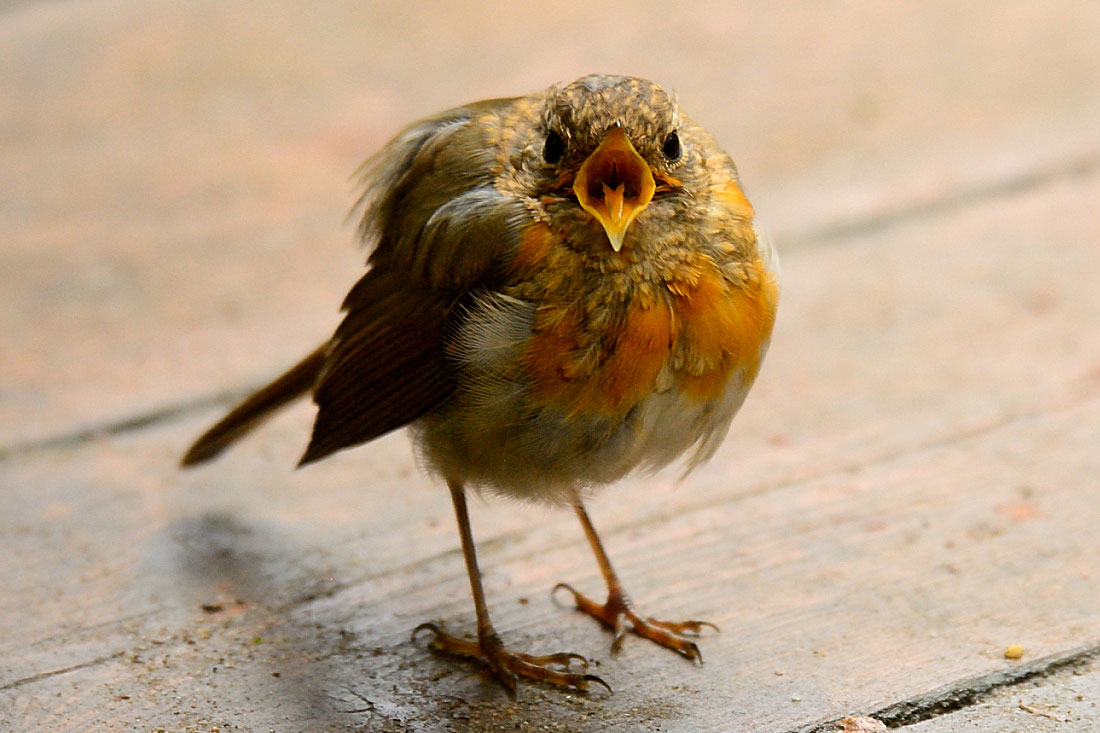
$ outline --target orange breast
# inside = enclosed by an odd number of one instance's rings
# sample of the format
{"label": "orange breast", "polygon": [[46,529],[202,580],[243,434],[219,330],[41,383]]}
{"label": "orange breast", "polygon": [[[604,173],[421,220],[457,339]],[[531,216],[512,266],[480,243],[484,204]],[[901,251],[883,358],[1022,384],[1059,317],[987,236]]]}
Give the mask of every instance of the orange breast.
{"label": "orange breast", "polygon": [[733,372],[740,371],[746,383],[751,383],[759,370],[762,345],[769,339],[774,322],[777,293],[776,283],[761,261],[752,264],[746,283],[732,286],[711,263],[690,283],[670,283],[668,300],[634,301],[622,319],[606,330],[594,330],[585,324],[576,306],[553,306],[540,309],[536,331],[526,355],[526,368],[533,378],[536,399],[574,414],[621,416],[656,389],[658,376],[670,358],[674,358],[681,393],[701,401],[720,398]]}
{"label": "orange breast", "polygon": [[[680,277],[667,283],[667,290],[642,296],[636,291],[628,302],[618,302],[591,294],[577,296],[575,280],[553,276],[580,267],[573,250],[556,246],[555,237],[544,223],[530,226],[522,236],[511,264],[514,272],[539,278],[529,281],[542,303],[535,316],[534,333],[522,357],[526,373],[531,377],[533,400],[571,413],[621,417],[657,388],[658,377],[670,365],[682,394],[702,402],[720,397],[734,372],[740,371],[746,384],[752,382],[760,366],[761,348],[770,336],[775,316],[777,288],[774,278],[759,259],[746,266],[735,283],[726,278],[710,256],[701,253],[677,270]],[[724,192],[731,207],[741,206],[746,217],[751,219],[751,208],[735,186]]]}
{"label": "orange breast", "polygon": [[525,229],[522,235],[513,260],[511,264],[512,273],[519,273],[531,270],[541,265],[547,257],[554,244],[554,238],[548,226],[542,222],[536,222]]}
{"label": "orange breast", "polygon": [[620,416],[653,391],[659,373],[670,355],[673,338],[673,319],[667,303],[658,301],[653,303],[634,302],[625,316],[614,328],[601,331],[590,331],[584,328],[576,310],[569,308],[539,313],[545,327],[537,331],[527,355],[527,366],[535,381],[535,392],[540,399],[558,406],[570,413],[578,413]]}
{"label": "orange breast", "polygon": [[703,270],[693,287],[670,286],[674,301],[674,311],[680,324],[681,335],[677,345],[678,361],[682,364],[681,389],[688,396],[702,400],[719,397],[734,370],[742,370],[746,382],[751,383],[759,369],[762,345],[769,339],[774,322],[777,299],[777,284],[760,259],[750,266],[745,283],[731,284],[712,266]]}

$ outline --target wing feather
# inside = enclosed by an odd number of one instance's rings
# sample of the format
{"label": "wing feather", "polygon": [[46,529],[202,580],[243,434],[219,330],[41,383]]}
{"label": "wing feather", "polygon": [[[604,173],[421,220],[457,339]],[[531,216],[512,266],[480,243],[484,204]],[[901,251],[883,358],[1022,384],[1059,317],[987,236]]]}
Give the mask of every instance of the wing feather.
{"label": "wing feather", "polygon": [[506,194],[494,186],[490,152],[484,139],[494,108],[510,100],[500,100],[451,111],[404,131],[366,167],[368,189],[361,200],[364,214],[359,228],[368,246],[373,246],[367,274],[352,288],[344,302],[345,317],[332,340],[313,394],[319,409],[311,440],[301,462],[310,463],[340,449],[367,442],[444,406],[454,390],[456,368],[449,342],[458,330],[454,321],[466,314],[463,306],[479,293],[492,290],[503,273],[502,262],[517,249],[524,226],[532,220],[521,198]]}

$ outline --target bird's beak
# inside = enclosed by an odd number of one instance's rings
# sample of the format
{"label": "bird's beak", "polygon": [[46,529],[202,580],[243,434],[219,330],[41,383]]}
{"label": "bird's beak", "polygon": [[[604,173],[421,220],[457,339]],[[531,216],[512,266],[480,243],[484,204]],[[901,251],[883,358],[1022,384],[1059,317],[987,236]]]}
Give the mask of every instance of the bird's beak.
{"label": "bird's beak", "polygon": [[613,250],[620,251],[627,230],[637,215],[651,202],[655,189],[654,178],[649,166],[632,145],[621,126],[615,125],[608,131],[600,144],[583,163],[574,180],[574,191],[581,206],[598,220],[604,228]]}

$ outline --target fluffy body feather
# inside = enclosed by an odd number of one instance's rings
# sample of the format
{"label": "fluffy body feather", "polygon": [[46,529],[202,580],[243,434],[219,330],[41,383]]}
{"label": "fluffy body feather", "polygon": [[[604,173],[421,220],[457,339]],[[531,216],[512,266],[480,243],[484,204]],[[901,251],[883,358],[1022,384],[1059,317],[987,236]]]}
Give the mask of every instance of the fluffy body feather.
{"label": "fluffy body feather", "polygon": [[[320,408],[304,464],[411,423],[420,452],[429,467],[453,482],[553,504],[639,469],[660,468],[690,449],[689,468],[713,454],[750,388],[768,346],[778,296],[775,253],[759,239],[733,163],[705,131],[680,113],[673,99],[651,82],[623,77],[590,77],[540,95],[482,102],[451,110],[407,128],[363,167],[360,234],[371,252],[368,271],[346,297],[344,320],[329,343],[296,368],[314,368],[314,380],[297,379],[293,385],[311,393]],[[598,222],[580,208],[570,187],[577,169],[612,125],[621,125],[658,180],[657,194],[631,225],[621,252],[612,251]],[[257,421],[243,425],[231,415],[197,442],[189,463],[209,458]],[[562,136],[566,153],[554,164],[543,159],[542,147],[549,130]],[[684,149],[678,161],[668,161],[659,148],[668,131],[678,131]]]}

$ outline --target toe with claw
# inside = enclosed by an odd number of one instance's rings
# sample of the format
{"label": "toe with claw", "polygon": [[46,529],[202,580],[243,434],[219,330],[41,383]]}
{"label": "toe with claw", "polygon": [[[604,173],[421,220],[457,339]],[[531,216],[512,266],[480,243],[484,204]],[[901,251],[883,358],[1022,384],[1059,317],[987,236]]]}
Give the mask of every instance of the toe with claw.
{"label": "toe with claw", "polygon": [[639,615],[634,609],[632,603],[625,593],[614,590],[610,591],[606,602],[601,604],[564,583],[559,583],[552,592],[566,591],[571,594],[577,609],[591,616],[613,630],[614,634],[612,653],[619,651],[628,630],[676,652],[690,660],[702,663],[702,656],[697,644],[686,636],[699,636],[705,628],[719,631],[717,626],[708,622],[696,620],[676,622],[662,621]]}
{"label": "toe with claw", "polygon": [[518,678],[522,677],[587,692],[591,684],[601,685],[611,694],[611,689],[603,679],[587,672],[589,664],[585,657],[572,653],[561,653],[546,655],[531,655],[511,650],[504,646],[495,633],[480,635],[477,641],[452,635],[435,624],[424,622],[413,631],[413,639],[424,630],[430,632],[433,636],[429,644],[432,649],[449,654],[477,659],[487,664],[511,695],[515,697]]}

